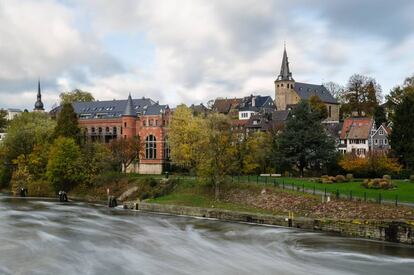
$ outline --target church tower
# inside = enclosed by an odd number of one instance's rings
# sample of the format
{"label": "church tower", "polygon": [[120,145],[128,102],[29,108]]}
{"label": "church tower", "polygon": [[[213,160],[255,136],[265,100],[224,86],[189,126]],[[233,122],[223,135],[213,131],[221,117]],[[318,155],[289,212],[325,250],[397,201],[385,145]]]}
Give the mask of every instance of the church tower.
{"label": "church tower", "polygon": [[41,95],[40,80],[38,80],[38,85],[37,100],[35,104],[34,110],[32,111],[37,112],[44,112],[44,107],[43,103],[41,99]]}
{"label": "church tower", "polygon": [[294,90],[294,84],[295,82],[293,78],[289,68],[289,64],[285,45],[284,49],[281,67],[280,73],[275,82],[275,103],[277,110],[286,110],[287,105],[295,103],[294,98],[295,94]]}

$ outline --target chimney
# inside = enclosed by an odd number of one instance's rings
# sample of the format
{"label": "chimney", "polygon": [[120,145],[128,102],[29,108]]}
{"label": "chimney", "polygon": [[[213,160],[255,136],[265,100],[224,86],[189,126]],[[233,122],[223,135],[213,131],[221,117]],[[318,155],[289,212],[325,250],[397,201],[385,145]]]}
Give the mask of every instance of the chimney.
{"label": "chimney", "polygon": [[252,96],[252,107],[255,107],[255,96]]}

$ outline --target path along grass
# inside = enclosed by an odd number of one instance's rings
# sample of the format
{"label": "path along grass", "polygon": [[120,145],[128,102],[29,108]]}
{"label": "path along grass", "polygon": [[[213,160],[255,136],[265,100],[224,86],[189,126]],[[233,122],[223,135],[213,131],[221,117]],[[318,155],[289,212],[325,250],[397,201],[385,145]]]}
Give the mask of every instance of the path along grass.
{"label": "path along grass", "polygon": [[341,197],[348,197],[352,195],[353,198],[359,198],[364,199],[365,195],[368,200],[373,200],[377,201],[380,196],[382,200],[393,201],[397,198],[399,202],[403,202],[414,203],[414,183],[402,180],[392,180],[396,188],[391,190],[368,189],[361,186],[363,180],[362,179],[351,182],[341,183],[325,184],[312,182],[310,178],[277,178],[254,176],[241,176],[239,177],[235,176],[231,178],[235,182],[248,182],[253,183],[274,185],[276,183],[279,187],[283,187],[283,183],[286,187],[290,187],[293,185],[297,191],[298,187],[301,191],[303,187],[308,190],[312,190],[314,189],[320,191],[325,192],[325,188],[327,193],[334,194],[338,191]]}

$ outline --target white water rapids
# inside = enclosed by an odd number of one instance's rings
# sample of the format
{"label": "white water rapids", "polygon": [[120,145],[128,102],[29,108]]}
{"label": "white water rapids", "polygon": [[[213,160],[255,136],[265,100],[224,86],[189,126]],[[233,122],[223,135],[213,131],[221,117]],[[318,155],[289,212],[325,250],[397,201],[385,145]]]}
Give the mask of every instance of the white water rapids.
{"label": "white water rapids", "polygon": [[118,209],[109,209],[103,206],[78,202],[65,204],[52,200],[24,199],[0,196],[0,274],[377,274],[410,274],[414,269],[414,248],[409,246],[333,236],[327,234],[275,227],[267,227],[163,215],[155,215]]}

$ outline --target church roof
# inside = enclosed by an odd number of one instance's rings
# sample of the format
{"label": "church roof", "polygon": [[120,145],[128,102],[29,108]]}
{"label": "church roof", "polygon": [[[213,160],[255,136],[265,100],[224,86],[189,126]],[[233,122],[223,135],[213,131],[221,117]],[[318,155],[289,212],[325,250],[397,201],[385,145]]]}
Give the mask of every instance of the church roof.
{"label": "church roof", "polygon": [[41,99],[41,94],[40,81],[39,79],[38,84],[37,101],[35,102],[35,106],[34,110],[41,111],[45,110],[44,109],[44,105]]}
{"label": "church roof", "polygon": [[282,60],[281,68],[280,73],[277,79],[277,80],[282,81],[289,81],[289,80],[293,81],[292,73],[290,72],[288,58],[286,50],[286,47],[284,47],[284,50]]}
{"label": "church roof", "polygon": [[318,96],[321,100],[321,101],[325,103],[338,104],[337,100],[333,97],[329,91],[322,85],[318,85],[305,83],[295,82],[294,87],[295,92],[298,94],[301,99],[308,100],[314,95]]}

